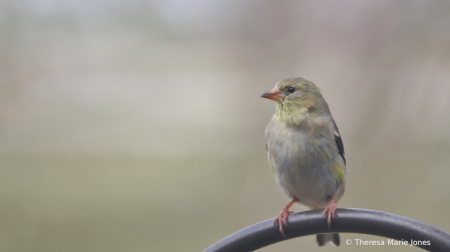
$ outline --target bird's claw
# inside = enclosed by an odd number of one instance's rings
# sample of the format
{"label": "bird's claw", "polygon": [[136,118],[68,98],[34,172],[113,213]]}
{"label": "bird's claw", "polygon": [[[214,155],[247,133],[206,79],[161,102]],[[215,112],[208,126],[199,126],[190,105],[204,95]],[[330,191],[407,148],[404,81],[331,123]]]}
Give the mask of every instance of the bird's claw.
{"label": "bird's claw", "polygon": [[330,231],[331,229],[331,217],[335,217],[336,207],[336,205],[333,199],[331,199],[331,200],[327,207],[324,209],[323,214],[323,219],[326,215],[327,217],[327,221]]}
{"label": "bird's claw", "polygon": [[289,215],[289,214],[294,213],[294,212],[287,210],[289,209],[283,208],[280,212],[278,216],[275,219],[273,223],[276,228],[278,225],[278,228],[281,234],[286,238],[285,233],[284,235],[283,222],[286,226],[290,226],[287,223],[287,219]]}

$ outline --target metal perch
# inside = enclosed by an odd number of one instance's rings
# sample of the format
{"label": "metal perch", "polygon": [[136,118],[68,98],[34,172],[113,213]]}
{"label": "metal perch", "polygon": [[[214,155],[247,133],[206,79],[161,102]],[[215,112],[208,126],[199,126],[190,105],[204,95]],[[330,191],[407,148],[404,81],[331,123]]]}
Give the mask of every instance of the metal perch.
{"label": "metal perch", "polygon": [[[450,234],[424,223],[398,215],[383,212],[361,209],[337,209],[336,216],[332,220],[331,229],[329,229],[326,220],[322,218],[322,210],[306,211],[289,215],[288,220],[288,227],[285,227],[285,232],[287,239],[316,234],[333,232],[346,233],[357,233],[381,236],[398,240],[406,240],[410,245],[411,241],[429,241],[429,245],[419,244],[416,246],[428,251],[450,251]],[[272,244],[286,240],[279,231],[273,224],[273,218],[253,225],[236,232],[226,237],[209,247],[204,252],[241,252],[253,251]],[[340,246],[346,246],[346,241],[342,240]]]}

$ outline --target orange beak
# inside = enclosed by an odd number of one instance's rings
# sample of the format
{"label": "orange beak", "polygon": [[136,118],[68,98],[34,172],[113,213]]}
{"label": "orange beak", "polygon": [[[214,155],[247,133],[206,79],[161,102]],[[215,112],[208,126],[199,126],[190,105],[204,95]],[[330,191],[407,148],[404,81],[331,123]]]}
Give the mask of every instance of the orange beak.
{"label": "orange beak", "polygon": [[279,101],[280,100],[279,97],[280,92],[274,88],[273,89],[262,94],[261,97],[269,99],[276,101]]}

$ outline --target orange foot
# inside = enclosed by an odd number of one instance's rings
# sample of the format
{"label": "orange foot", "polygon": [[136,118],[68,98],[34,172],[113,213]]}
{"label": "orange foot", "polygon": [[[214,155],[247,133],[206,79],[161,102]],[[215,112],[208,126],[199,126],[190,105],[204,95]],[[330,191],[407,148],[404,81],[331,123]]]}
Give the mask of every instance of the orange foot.
{"label": "orange foot", "polygon": [[288,226],[287,221],[288,215],[295,212],[289,211],[289,209],[295,202],[295,200],[293,200],[281,210],[279,214],[275,219],[273,223],[276,228],[278,225],[279,230],[284,237],[286,238],[285,233],[284,235],[283,223],[287,226]]}
{"label": "orange foot", "polygon": [[331,227],[331,218],[332,216],[335,217],[336,207],[336,205],[332,197],[331,196],[331,200],[328,205],[324,210],[323,215],[323,219],[328,213],[327,222],[330,229]]}

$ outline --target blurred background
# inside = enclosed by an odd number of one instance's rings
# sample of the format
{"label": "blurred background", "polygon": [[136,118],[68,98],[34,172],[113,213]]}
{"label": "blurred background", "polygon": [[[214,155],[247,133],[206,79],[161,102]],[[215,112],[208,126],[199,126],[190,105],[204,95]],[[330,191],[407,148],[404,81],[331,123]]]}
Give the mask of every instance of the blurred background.
{"label": "blurred background", "polygon": [[[67,251],[201,251],[222,238],[247,226],[276,216],[289,201],[275,181],[267,163],[264,134],[265,127],[275,110],[273,102],[259,97],[278,81],[288,77],[303,77],[317,84],[326,98],[343,137],[347,159],[347,190],[338,207],[373,209],[398,214],[424,222],[449,232],[450,178],[450,2],[413,0],[391,1],[370,0],[314,1],[253,0],[249,1],[163,0],[156,1],[124,0],[2,0],[0,4],[0,251],[38,252]],[[260,251],[318,251],[313,235],[269,246]],[[329,245],[320,251],[422,251],[416,248],[384,246],[372,247],[342,245],[338,248]],[[379,237],[355,234],[342,234],[340,239],[384,239]],[[295,206],[293,211],[304,211],[305,207]]]}

